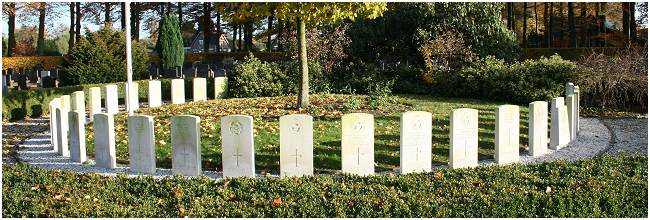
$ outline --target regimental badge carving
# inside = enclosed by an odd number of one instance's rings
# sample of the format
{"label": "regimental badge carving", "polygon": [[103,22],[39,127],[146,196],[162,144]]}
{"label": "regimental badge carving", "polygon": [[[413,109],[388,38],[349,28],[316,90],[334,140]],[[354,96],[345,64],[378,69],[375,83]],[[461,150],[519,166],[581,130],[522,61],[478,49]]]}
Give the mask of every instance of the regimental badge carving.
{"label": "regimental badge carving", "polygon": [[422,129],[423,125],[422,126],[422,121],[419,120],[413,123],[413,128],[417,130],[418,130]]}
{"label": "regimental badge carving", "polygon": [[237,135],[241,134],[243,128],[241,122],[237,121],[234,121],[230,123],[230,130],[233,134]]}
{"label": "regimental badge carving", "polygon": [[291,130],[295,133],[299,133],[301,129],[301,127],[300,123],[296,122],[291,126]]}
{"label": "regimental badge carving", "polygon": [[353,128],[355,131],[359,131],[359,132],[363,130],[364,128],[364,126],[362,122],[361,121],[357,121],[357,123],[356,121]]}

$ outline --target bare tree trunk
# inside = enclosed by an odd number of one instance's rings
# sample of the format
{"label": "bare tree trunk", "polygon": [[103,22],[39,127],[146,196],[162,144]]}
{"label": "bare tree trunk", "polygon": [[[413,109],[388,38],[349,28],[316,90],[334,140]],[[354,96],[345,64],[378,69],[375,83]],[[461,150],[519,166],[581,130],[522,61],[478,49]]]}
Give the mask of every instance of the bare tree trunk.
{"label": "bare tree trunk", "polygon": [[238,25],[238,51],[242,51],[242,31],[243,33],[242,26],[244,25]]}
{"label": "bare tree trunk", "polygon": [[82,16],[80,4],[81,4],[80,2],[76,2],[75,6],[76,10],[75,9],[76,14],[75,19],[76,19],[75,26],[75,42],[78,43],[80,42],[81,38],[81,22]]}
{"label": "bare tree trunk", "polygon": [[122,2],[120,3],[121,7],[121,29],[124,30],[126,29],[126,9],[125,4],[127,3],[123,2]]}
{"label": "bare tree trunk", "polygon": [[210,40],[212,36],[211,23],[211,18],[210,14],[211,12],[210,7],[211,9],[211,3],[209,2],[204,2],[203,5],[203,32],[204,36],[203,40],[204,44],[204,53],[208,53],[209,51],[210,44]]}
{"label": "bare tree trunk", "polygon": [[577,48],[577,40],[575,26],[575,19],[573,2],[568,2],[568,23],[570,35],[570,47]]}
{"label": "bare tree trunk", "polygon": [[582,41],[581,43],[582,47],[589,47],[589,39],[588,35],[589,23],[587,20],[587,5],[584,1],[583,3],[581,3],[582,8],[581,12],[582,28]]}
{"label": "bare tree trunk", "polygon": [[271,30],[272,28],[274,16],[274,11],[272,11],[270,17],[269,15],[268,19],[267,34],[268,32],[267,41],[267,51],[269,51],[269,53],[272,49],[272,41],[271,43],[272,37]]}
{"label": "bare tree trunk", "polygon": [[244,24],[244,45],[245,51],[249,52],[253,50],[253,25],[252,21],[249,21]]}
{"label": "bare tree trunk", "polygon": [[132,8],[131,6],[131,20],[130,18],[131,26],[131,35],[133,40],[138,41],[139,41],[139,37],[140,19],[140,5],[141,3],[136,2],[132,2],[133,6]]}
{"label": "bare tree trunk", "polygon": [[43,56],[44,54],[44,49],[45,43],[44,39],[45,25],[46,2],[41,2],[38,10],[39,12],[39,25],[38,32],[37,51],[39,56]]}
{"label": "bare tree trunk", "polygon": [[635,17],[635,2],[629,2],[628,5],[629,5],[630,17],[630,39],[632,43],[635,43],[637,40],[637,35],[636,26],[637,28]]}
{"label": "bare tree trunk", "polygon": [[525,1],[523,4],[523,23],[522,30],[522,42],[523,48],[527,48],[527,4]]}
{"label": "bare tree trunk", "polygon": [[111,23],[111,3],[109,2],[104,2],[105,11],[104,12],[104,23],[107,24]]}
{"label": "bare tree trunk", "polygon": [[15,29],[15,18],[16,20],[15,13],[15,8],[16,4],[15,2],[11,2],[10,4],[9,2],[8,15],[8,39],[7,52],[7,56],[9,57],[13,56],[14,50],[16,46]]}
{"label": "bare tree trunk", "polygon": [[553,47],[553,26],[554,20],[553,22],[554,12],[554,3],[552,2],[550,2],[549,11],[549,15],[548,32],[549,32],[548,39],[548,46],[549,48]]}
{"label": "bare tree trunk", "polygon": [[180,27],[184,26],[183,25],[183,15],[182,2],[178,2],[177,5],[179,24]]}
{"label": "bare tree trunk", "polygon": [[309,88],[308,65],[307,54],[306,35],[305,24],[304,20],[299,18],[297,22],[298,26],[298,41],[300,48],[300,54],[299,52],[300,60],[300,74],[301,72],[298,102],[298,108],[309,108]]}
{"label": "bare tree trunk", "polygon": [[232,48],[231,52],[233,51],[237,51],[237,25],[235,24],[234,23],[232,29],[233,27],[232,42]]}
{"label": "bare tree trunk", "polygon": [[69,2],[70,14],[70,25],[69,34],[68,47],[68,51],[70,51],[74,46],[75,38],[75,34],[74,30],[75,26],[75,4],[76,3],[72,2],[70,4]]}
{"label": "bare tree trunk", "polygon": [[[221,52],[221,38],[222,34],[221,23],[221,14],[219,10],[217,9],[216,11],[215,9],[217,22],[216,25],[217,39],[216,46],[216,50],[217,52]],[[219,7],[219,5],[215,3],[215,7]]]}

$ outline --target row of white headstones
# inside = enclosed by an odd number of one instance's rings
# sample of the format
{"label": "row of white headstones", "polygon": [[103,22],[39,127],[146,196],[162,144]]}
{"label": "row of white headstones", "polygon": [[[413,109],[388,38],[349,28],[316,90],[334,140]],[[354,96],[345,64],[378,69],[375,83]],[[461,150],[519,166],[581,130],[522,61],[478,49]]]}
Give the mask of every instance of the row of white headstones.
{"label": "row of white headstones", "polygon": [[[558,150],[577,137],[579,114],[579,87],[567,82],[565,97],[554,98],[551,103],[551,119],[550,144],[548,136],[548,102],[536,101],[529,104],[528,154],[535,157],[545,155],[549,149]],[[296,176],[313,175],[313,119],[310,115],[294,114],[280,117],[280,176]],[[230,115],[221,118],[223,177],[255,177],[255,157],[253,129],[253,117],[245,115]],[[350,113],[342,116],[341,160],[343,173],[366,176],[374,174],[374,115],[363,113]],[[72,97],[72,102],[66,100],[65,96],[51,101],[50,107],[56,115],[50,121],[54,151],[63,156],[69,156],[73,162],[86,162],[84,119],[83,93],[75,92]],[[425,172],[432,170],[432,114],[424,111],[411,111],[400,114],[400,173]],[[180,115],[171,117],[172,172],[179,175],[194,176],[201,175],[201,143],[200,118],[192,115]],[[454,168],[478,167],[478,110],[467,108],[454,109],[450,116],[450,146],[449,167]],[[128,142],[130,170],[135,173],[152,174],[156,172],[154,117],[145,115],[128,116]],[[494,157],[497,164],[517,163],[520,157],[519,140],[519,107],[515,105],[499,105],[496,110],[495,153]],[[96,167],[116,168],[114,119],[111,112],[92,114],[94,133],[95,157]],[[205,90],[205,78],[194,78],[194,101],[206,100],[197,89]],[[172,99],[185,99],[182,81],[172,80]],[[222,97],[227,85],[226,79],[215,79],[215,97]],[[149,101],[154,96],[159,98],[160,82],[149,81]],[[108,109],[113,94],[117,98],[117,92],[109,92],[116,85],[106,85],[106,104]],[[90,103],[102,99],[98,96],[91,95]],[[71,109],[66,103],[72,103]]]}

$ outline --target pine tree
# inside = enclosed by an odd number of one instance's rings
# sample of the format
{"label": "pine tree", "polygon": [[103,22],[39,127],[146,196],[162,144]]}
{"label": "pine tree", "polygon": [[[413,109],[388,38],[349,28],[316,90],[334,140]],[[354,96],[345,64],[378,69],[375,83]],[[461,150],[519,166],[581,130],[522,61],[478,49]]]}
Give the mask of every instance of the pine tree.
{"label": "pine tree", "polygon": [[157,45],[157,51],[159,55],[162,68],[166,69],[170,69],[178,66],[182,66],[184,59],[184,54],[183,43],[178,19],[175,15],[171,14],[165,14],[160,23],[159,35]]}

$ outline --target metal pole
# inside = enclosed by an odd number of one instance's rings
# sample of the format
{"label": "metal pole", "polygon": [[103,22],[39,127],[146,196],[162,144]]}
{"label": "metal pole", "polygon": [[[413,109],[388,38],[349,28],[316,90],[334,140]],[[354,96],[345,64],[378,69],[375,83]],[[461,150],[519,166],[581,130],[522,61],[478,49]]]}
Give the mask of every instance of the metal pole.
{"label": "metal pole", "polygon": [[125,9],[124,16],[125,14],[125,24],[126,22],[125,28],[126,50],[127,72],[126,98],[125,96],[126,106],[129,116],[133,115],[133,108],[131,105],[131,93],[136,91],[131,91],[132,87],[132,64],[131,41],[131,34],[130,11],[130,1],[126,1],[124,9]]}

